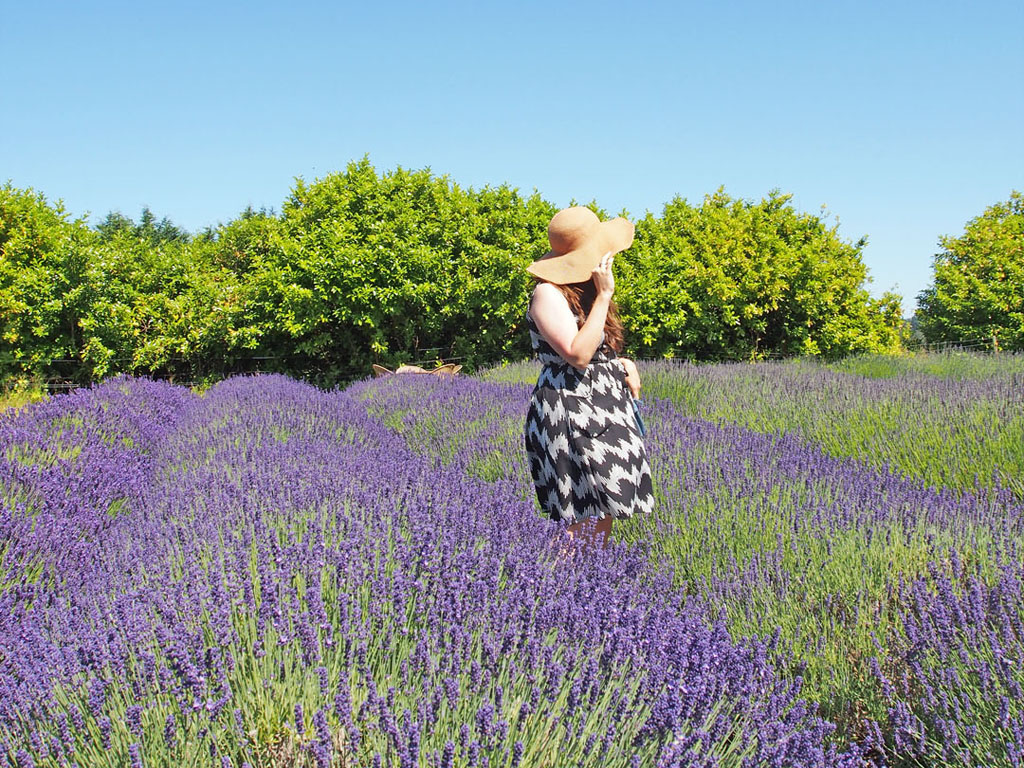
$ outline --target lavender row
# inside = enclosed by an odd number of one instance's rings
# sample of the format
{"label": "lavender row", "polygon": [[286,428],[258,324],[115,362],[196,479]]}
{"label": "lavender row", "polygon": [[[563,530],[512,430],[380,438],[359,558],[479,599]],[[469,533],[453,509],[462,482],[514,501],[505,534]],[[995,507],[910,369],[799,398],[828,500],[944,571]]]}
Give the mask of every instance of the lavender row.
{"label": "lavender row", "polygon": [[[982,585],[998,584],[1005,570],[1022,561],[1024,506],[1008,488],[949,491],[850,459],[836,458],[793,435],[768,435],[728,424],[716,424],[685,417],[667,400],[648,404],[648,445],[658,502],[655,516],[617,523],[616,538],[649,547],[653,558],[674,571],[675,582],[702,596],[736,635],[780,633],[783,644],[808,665],[802,672],[807,692],[848,738],[863,738],[911,761],[905,740],[896,738],[889,711],[901,700],[927,721],[924,699],[896,699],[875,673],[872,658],[900,659],[914,618],[899,586],[928,576],[930,568],[949,571],[955,561]],[[407,438],[409,445],[467,471],[494,479],[527,499],[533,494],[521,447],[523,422],[530,386],[471,381],[397,380],[359,384],[351,390]],[[982,728],[988,724],[977,708],[964,712],[963,729]],[[966,677],[955,695],[994,697],[992,691],[978,693]],[[1019,748],[1019,735],[1006,737],[1002,760]],[[1024,651],[1017,637],[1013,653]],[[1021,706],[1011,697],[1011,711]]]}
{"label": "lavender row", "polygon": [[[837,371],[813,362],[801,361],[696,365],[679,361],[648,361],[641,364],[646,399],[670,399],[682,414],[717,423],[734,423],[762,433],[793,433],[838,457],[849,457],[881,469],[889,469],[936,486],[972,490],[982,487],[1007,488],[1024,500],[1024,376],[1019,372],[1021,356],[1005,355],[985,367],[996,372],[982,377],[936,377],[907,366],[899,376],[874,378]],[[535,381],[536,364],[519,364],[486,372],[485,378],[509,381]]]}
{"label": "lavender row", "polygon": [[32,577],[38,578],[43,571],[84,577],[103,563],[106,529],[117,525],[118,514],[137,504],[152,475],[160,448],[192,394],[185,390],[143,380],[117,379],[104,387],[102,398],[86,389],[36,404],[19,412],[0,412],[0,490],[4,493],[5,510],[0,522],[0,591]]}
{"label": "lavender row", "polygon": [[644,549],[623,545],[597,551],[568,547],[509,483],[489,483],[415,452],[349,393],[324,393],[277,376],[225,381],[201,398],[167,385],[122,380],[0,420],[4,533],[6,580],[0,592],[0,757],[10,765],[392,765],[396,766],[693,765],[829,765],[857,760],[857,750],[843,758],[825,742],[832,728],[800,697],[800,682],[776,673],[792,661],[770,640],[733,641],[723,624],[673,586],[671,575],[652,568]]}
{"label": "lavender row", "polygon": [[951,379],[984,379],[1024,374],[1024,352],[1002,352],[994,354],[987,352],[974,352],[962,349],[953,349],[943,352],[916,352],[896,355],[876,354],[867,354],[848,357],[830,364],[834,370],[878,378],[891,378],[917,373]]}
{"label": "lavender row", "polygon": [[962,561],[954,557],[948,570],[933,569],[927,576],[899,584],[898,597],[904,607],[902,631],[888,654],[871,658],[872,671],[890,703],[887,722],[896,750],[913,760],[930,765],[959,766],[1021,766],[1024,762],[1024,599],[1022,592],[1023,564],[1019,562],[1005,568],[992,584],[971,573]]}
{"label": "lavender row", "polygon": [[[654,426],[646,441],[649,454],[658,467],[674,469],[664,475],[661,487],[671,489],[711,473],[726,482],[704,482],[703,494],[723,485],[738,497],[755,498],[791,489],[800,491],[792,506],[774,505],[793,516],[786,527],[867,531],[879,523],[896,522],[911,530],[921,524],[935,528],[934,536],[948,535],[969,543],[981,530],[1015,534],[1021,530],[1024,507],[1010,487],[982,488],[966,493],[921,481],[847,457],[837,457],[791,433],[770,434],[727,422],[715,422],[689,417],[666,398],[648,401],[644,413]],[[347,392],[366,403],[367,409],[404,437],[410,447],[444,464],[493,480],[507,482],[525,498],[533,498],[522,442],[522,429],[531,389],[530,385],[493,383],[469,378],[450,381],[413,377],[405,379],[369,380],[353,385]],[[661,506],[664,513],[688,505],[676,503]]]}

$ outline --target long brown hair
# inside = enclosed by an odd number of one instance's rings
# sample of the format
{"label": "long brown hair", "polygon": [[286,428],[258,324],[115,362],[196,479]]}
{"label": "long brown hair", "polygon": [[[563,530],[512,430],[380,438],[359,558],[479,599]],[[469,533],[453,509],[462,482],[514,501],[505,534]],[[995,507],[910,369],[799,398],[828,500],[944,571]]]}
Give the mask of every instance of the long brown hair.
{"label": "long brown hair", "polygon": [[[597,296],[597,289],[592,279],[584,282],[567,284],[555,284],[566,299],[572,311],[577,317],[578,327],[582,327],[593,306]],[[605,341],[617,354],[621,353],[624,345],[624,334],[623,327],[619,319],[615,301],[611,299],[604,327]]]}

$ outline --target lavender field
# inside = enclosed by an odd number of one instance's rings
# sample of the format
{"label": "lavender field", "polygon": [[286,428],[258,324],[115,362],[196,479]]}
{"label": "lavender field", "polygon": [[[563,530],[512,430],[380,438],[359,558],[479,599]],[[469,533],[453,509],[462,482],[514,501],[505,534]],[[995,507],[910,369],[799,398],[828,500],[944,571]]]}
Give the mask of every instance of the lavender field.
{"label": "lavender field", "polygon": [[[644,363],[645,397],[670,400],[681,413],[703,420],[738,424],[759,432],[795,433],[834,456],[855,458],[874,467],[889,468],[939,487],[972,488],[979,485],[1009,488],[1024,500],[1024,354],[983,355],[962,353],[897,357],[877,355],[851,358],[829,367],[806,361],[697,365],[683,362],[661,361]],[[522,363],[489,370],[483,377],[496,382],[523,383],[536,381],[537,363]]]}
{"label": "lavender field", "polygon": [[201,394],[167,384],[125,378],[0,415],[0,762],[13,766],[692,766],[1020,765],[1024,758],[1024,540],[1019,373],[1010,369],[966,379],[907,372],[877,381],[842,371],[766,365],[699,369],[666,363],[646,368],[648,444],[658,497],[655,516],[616,523],[613,545],[603,550],[567,547],[554,525],[538,518],[521,444],[528,368],[492,372],[491,380],[393,376],[328,393],[278,376],[230,379]]}

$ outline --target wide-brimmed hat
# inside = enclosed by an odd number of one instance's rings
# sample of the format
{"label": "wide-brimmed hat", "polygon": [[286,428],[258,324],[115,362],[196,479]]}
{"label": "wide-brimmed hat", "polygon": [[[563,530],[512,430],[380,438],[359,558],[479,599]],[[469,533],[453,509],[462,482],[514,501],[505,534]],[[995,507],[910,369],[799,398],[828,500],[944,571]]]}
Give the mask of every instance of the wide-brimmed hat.
{"label": "wide-brimmed hat", "polygon": [[527,267],[527,271],[539,278],[555,284],[581,283],[591,279],[593,269],[598,266],[603,255],[610,252],[614,254],[629,248],[634,238],[634,225],[622,216],[602,223],[595,213],[586,207],[575,206],[558,211],[548,225],[550,251]]}

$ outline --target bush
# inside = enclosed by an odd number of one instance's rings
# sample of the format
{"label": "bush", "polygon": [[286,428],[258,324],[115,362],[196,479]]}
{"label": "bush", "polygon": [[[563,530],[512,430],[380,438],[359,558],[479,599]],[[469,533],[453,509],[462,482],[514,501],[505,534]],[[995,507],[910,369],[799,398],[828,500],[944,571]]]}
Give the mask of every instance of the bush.
{"label": "bush", "polygon": [[933,264],[933,284],[919,294],[918,324],[929,343],[991,341],[995,348],[1024,350],[1024,196],[1014,190],[1008,201],[989,206],[981,216],[969,221],[961,237],[942,237],[939,242],[944,250],[935,256]]}
{"label": "bush", "polygon": [[666,205],[660,219],[650,214],[637,223],[637,242],[623,260],[626,266],[621,299],[624,321],[631,332],[631,343],[635,355],[703,359],[741,359],[814,354],[836,357],[851,353],[889,351],[898,348],[902,324],[899,297],[888,293],[880,299],[871,299],[863,286],[868,276],[860,255],[866,240],[851,244],[840,240],[836,226],[828,228],[819,217],[796,212],[789,203],[791,197],[774,192],[758,203],[733,199],[720,190],[695,208],[679,197]]}
{"label": "bush", "polygon": [[[508,186],[463,189],[444,176],[399,168],[380,175],[365,158],[310,184],[299,179],[280,213],[246,210],[235,220],[192,236],[145,208],[140,224],[113,212],[93,231],[35,193],[4,186],[0,200],[0,289],[0,375],[32,375],[93,381],[118,372],[147,373],[198,380],[238,370],[243,361],[259,359],[263,367],[331,386],[367,375],[371,365],[456,359],[468,369],[531,355],[523,320],[534,281],[524,268],[548,249],[546,225],[557,208],[534,193],[527,197]],[[630,355],[730,359],[806,354],[839,355],[894,349],[900,338],[899,298],[890,294],[874,301],[864,289],[863,242],[846,243],[818,217],[795,212],[788,197],[774,192],[759,203],[731,199],[721,190],[696,209],[677,197],[659,217],[649,214],[638,222],[636,244],[619,259],[619,297]]]}
{"label": "bush", "polygon": [[49,204],[43,195],[32,190],[19,190],[6,183],[0,190],[0,372],[5,378],[13,374],[33,375],[56,368],[67,373],[83,373],[76,365],[66,369],[55,361],[77,358],[84,344],[79,322],[91,300],[85,275],[92,260],[95,236],[82,219],[70,220],[61,203]]}

